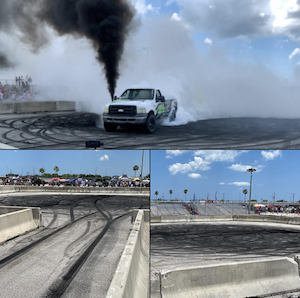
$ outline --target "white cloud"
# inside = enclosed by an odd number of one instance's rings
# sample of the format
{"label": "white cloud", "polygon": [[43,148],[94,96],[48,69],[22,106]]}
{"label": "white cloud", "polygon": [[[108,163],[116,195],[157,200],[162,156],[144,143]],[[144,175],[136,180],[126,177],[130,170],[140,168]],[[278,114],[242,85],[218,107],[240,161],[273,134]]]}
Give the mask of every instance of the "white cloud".
{"label": "white cloud", "polygon": [[171,20],[177,21],[181,21],[181,19],[177,13],[173,13],[172,18],[171,16]]}
{"label": "white cloud", "polygon": [[179,156],[186,152],[188,150],[166,150],[166,154],[167,154],[166,158],[171,158]]}
{"label": "white cloud", "polygon": [[228,162],[232,162],[236,159],[235,158],[239,156],[243,153],[247,152],[248,151],[224,150],[197,150],[199,151],[195,151],[194,154],[196,156],[200,156],[209,162],[221,162],[223,161]]}
{"label": "white cloud", "polygon": [[191,178],[202,178],[202,176],[198,173],[191,173],[187,175]]}
{"label": "white cloud", "polygon": [[177,174],[178,173],[184,173],[198,171],[202,171],[209,170],[210,168],[210,163],[204,160],[200,157],[195,156],[194,159],[194,160],[184,164],[178,163],[169,166],[169,172],[173,175]]}
{"label": "white cloud", "polygon": [[212,39],[206,38],[204,41],[204,43],[211,45],[213,43]]}
{"label": "white cloud", "polygon": [[281,158],[282,156],[282,151],[280,150],[275,150],[271,151],[262,151],[261,154],[263,158],[263,159],[267,161],[272,160],[280,156]]}
{"label": "white cloud", "polygon": [[[248,169],[253,168],[252,166],[248,165],[237,164],[233,164],[227,168],[235,171],[246,172]],[[257,165],[256,167],[255,165],[256,172],[260,172],[264,166],[262,165]]]}
{"label": "white cloud", "polygon": [[109,160],[109,156],[107,155],[105,155],[99,158],[100,161],[105,161]]}
{"label": "white cloud", "polygon": [[295,56],[300,54],[300,49],[299,48],[295,48],[291,54],[289,56],[289,60],[292,60]]}
{"label": "white cloud", "polygon": [[220,182],[219,185],[225,185],[225,183],[224,182]]}
{"label": "white cloud", "polygon": [[[182,7],[180,14],[181,19],[195,29],[194,30],[202,32],[207,31],[213,31],[217,36],[226,37],[252,36],[266,33],[272,34],[272,12],[270,8],[270,0],[251,1],[231,0],[201,0],[176,0],[177,4]],[[243,10],[243,14],[239,12]]]}
{"label": "white cloud", "polygon": [[146,1],[144,0],[138,0],[134,3],[134,6],[139,14],[145,15],[146,13],[150,11],[154,11],[158,12],[159,10],[159,8],[155,8],[150,4],[146,5]]}
{"label": "white cloud", "polygon": [[251,184],[248,182],[234,182],[232,183],[228,183],[228,185],[243,186],[248,186]]}

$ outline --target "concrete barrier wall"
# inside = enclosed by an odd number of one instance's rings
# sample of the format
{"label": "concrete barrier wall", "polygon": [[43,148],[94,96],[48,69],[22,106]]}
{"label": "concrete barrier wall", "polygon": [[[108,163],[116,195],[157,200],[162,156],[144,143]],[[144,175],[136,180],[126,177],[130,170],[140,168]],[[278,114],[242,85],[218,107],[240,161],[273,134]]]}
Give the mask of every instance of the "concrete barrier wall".
{"label": "concrete barrier wall", "polygon": [[272,222],[276,223],[287,224],[300,225],[300,217],[283,216],[271,215],[210,215],[204,216],[182,215],[176,216],[176,215],[155,216],[151,217],[151,223],[166,223],[189,222],[196,222],[219,221],[236,221],[259,222]]}
{"label": "concrete barrier wall", "polygon": [[0,206],[0,215],[9,213],[17,211],[24,210],[24,207],[12,206]]}
{"label": "concrete barrier wall", "polygon": [[35,229],[40,226],[40,208],[24,208],[21,210],[0,215],[0,243],[4,242],[15,237]]}
{"label": "concrete barrier wall", "polygon": [[75,111],[75,102],[65,101],[33,101],[29,102],[16,102],[0,103],[0,114],[22,113],[43,112],[65,111]]}
{"label": "concrete barrier wall", "polygon": [[56,111],[72,111],[76,110],[76,106],[75,102],[65,101],[57,101],[56,104]]}
{"label": "concrete barrier wall", "polygon": [[165,215],[160,216],[152,216],[151,219],[151,223],[164,223],[189,222],[197,222],[216,221],[230,221],[234,220],[232,215],[207,215],[203,216],[187,215]]}
{"label": "concrete barrier wall", "polygon": [[147,298],[149,294],[149,261],[150,239],[150,210],[139,210],[136,215],[133,228],[128,239],[128,241],[120,260],[119,264],[107,294],[106,298]]}
{"label": "concrete barrier wall", "polygon": [[137,194],[141,193],[150,195],[150,188],[120,187],[68,187],[46,186],[0,186],[0,193],[11,192],[48,192],[71,193],[120,193]]}
{"label": "concrete barrier wall", "polygon": [[232,297],[236,298],[253,297],[259,295],[265,295],[280,292],[298,290],[300,287],[300,281],[298,269],[298,265],[294,260],[287,258],[278,258],[276,259],[261,261],[243,262],[220,265],[192,267],[168,271],[162,271],[160,274],[160,296],[155,297],[168,298],[209,298]]}

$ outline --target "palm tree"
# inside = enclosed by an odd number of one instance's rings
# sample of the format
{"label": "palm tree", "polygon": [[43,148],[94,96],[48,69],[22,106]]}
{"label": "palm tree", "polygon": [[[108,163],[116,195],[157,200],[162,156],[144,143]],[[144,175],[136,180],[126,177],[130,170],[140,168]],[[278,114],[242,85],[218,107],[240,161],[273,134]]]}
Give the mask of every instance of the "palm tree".
{"label": "palm tree", "polygon": [[56,165],[53,169],[56,173],[56,175],[59,171],[59,169]]}
{"label": "palm tree", "polygon": [[139,168],[136,164],[133,168],[133,169],[135,172],[135,178],[136,176],[136,171],[140,170],[139,169]]}
{"label": "palm tree", "polygon": [[157,201],[157,195],[160,193],[157,191],[155,191],[156,199]]}
{"label": "palm tree", "polygon": [[45,169],[41,167],[39,170],[39,171],[41,174],[42,176],[44,174],[45,170]]}
{"label": "palm tree", "polygon": [[189,191],[186,189],[184,189],[185,199],[186,202],[186,193]]}
{"label": "palm tree", "polygon": [[169,190],[170,195],[170,199],[171,201],[173,191],[171,190]]}
{"label": "palm tree", "polygon": [[246,201],[246,196],[248,192],[248,190],[246,189],[243,190],[244,196],[244,201]]}

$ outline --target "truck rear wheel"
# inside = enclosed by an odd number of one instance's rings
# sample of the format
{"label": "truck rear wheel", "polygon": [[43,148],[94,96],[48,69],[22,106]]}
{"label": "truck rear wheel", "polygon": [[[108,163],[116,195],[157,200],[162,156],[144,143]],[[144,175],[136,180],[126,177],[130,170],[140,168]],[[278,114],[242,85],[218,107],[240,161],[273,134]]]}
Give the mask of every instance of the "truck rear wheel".
{"label": "truck rear wheel", "polygon": [[145,131],[148,133],[153,133],[155,131],[156,127],[156,119],[154,115],[153,114],[149,114],[145,126]]}
{"label": "truck rear wheel", "polygon": [[169,122],[171,122],[175,121],[176,117],[176,110],[174,110],[174,112],[173,110],[169,116]]}
{"label": "truck rear wheel", "polygon": [[117,129],[118,125],[105,122],[104,123],[104,127],[107,132],[115,132]]}

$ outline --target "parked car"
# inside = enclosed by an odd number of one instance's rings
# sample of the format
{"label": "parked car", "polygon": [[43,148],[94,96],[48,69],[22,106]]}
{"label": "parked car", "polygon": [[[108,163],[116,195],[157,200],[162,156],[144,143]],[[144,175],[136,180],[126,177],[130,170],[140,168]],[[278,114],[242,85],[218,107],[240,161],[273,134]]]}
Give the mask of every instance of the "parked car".
{"label": "parked car", "polygon": [[104,184],[100,181],[94,180],[90,180],[87,182],[87,186],[88,186],[97,187],[95,186],[102,187],[103,185]]}

